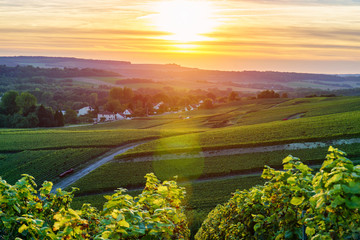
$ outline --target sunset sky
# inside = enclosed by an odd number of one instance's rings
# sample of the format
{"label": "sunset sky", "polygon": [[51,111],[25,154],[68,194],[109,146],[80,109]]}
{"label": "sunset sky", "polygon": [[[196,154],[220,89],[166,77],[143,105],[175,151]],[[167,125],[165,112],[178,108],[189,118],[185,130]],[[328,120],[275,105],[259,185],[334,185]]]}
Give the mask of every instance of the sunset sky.
{"label": "sunset sky", "polygon": [[204,0],[156,0],[152,1],[142,0],[89,0],[85,1],[73,0],[0,0],[0,56],[60,56],[131,61],[133,63],[176,63],[184,66],[208,69],[231,70],[264,70],[331,73],[360,73],[360,1],[325,1],[305,0],[301,1],[279,0],[258,1]]}

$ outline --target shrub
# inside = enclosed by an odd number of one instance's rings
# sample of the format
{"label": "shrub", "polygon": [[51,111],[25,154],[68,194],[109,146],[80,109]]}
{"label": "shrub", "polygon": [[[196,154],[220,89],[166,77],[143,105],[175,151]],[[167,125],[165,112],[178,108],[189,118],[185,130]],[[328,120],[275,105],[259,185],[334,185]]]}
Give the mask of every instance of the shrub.
{"label": "shrub", "polygon": [[304,239],[306,234],[311,239],[360,239],[360,217],[359,213],[360,201],[360,166],[354,166],[352,162],[345,157],[345,153],[334,148],[330,147],[329,152],[319,172],[314,175],[311,169],[296,158],[289,156],[283,160],[284,171],[276,171],[268,167],[264,171],[262,177],[269,180],[265,185],[253,187],[249,190],[237,191],[226,204],[218,206],[210,213],[195,237],[195,239]]}
{"label": "shrub", "polygon": [[175,181],[165,181],[161,184],[154,174],[146,174],[147,181],[145,188],[139,196],[134,197],[124,194],[124,189],[117,190],[115,194],[106,197],[108,202],[104,204],[104,211],[99,211],[88,204],[84,204],[80,210],[73,210],[70,206],[75,188],[70,193],[57,189],[55,193],[51,193],[52,187],[52,182],[44,182],[42,187],[37,191],[33,176],[25,175],[12,186],[0,178],[0,239],[109,239],[188,239],[189,233],[186,220],[181,203],[185,193],[184,189],[177,186]]}

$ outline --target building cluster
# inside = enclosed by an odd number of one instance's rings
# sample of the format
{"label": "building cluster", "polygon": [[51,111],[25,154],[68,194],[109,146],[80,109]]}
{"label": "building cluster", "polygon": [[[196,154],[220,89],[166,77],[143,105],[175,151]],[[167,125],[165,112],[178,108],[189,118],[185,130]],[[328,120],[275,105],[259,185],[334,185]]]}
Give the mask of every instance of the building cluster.
{"label": "building cluster", "polygon": [[[98,112],[97,117],[93,119],[95,123],[100,122],[104,122],[115,121],[120,120],[131,119],[135,116],[134,115],[133,111],[130,109],[126,109],[126,110],[120,113],[116,113],[107,111],[102,111]],[[95,110],[95,109],[90,106],[86,106],[76,111],[78,117],[86,115]],[[197,104],[188,105],[179,111],[177,112],[186,112],[194,110],[199,108],[203,102],[202,100]],[[164,103],[165,102],[161,101],[153,106],[154,114],[157,114],[157,112]],[[65,114],[65,110],[64,113],[62,114]]]}

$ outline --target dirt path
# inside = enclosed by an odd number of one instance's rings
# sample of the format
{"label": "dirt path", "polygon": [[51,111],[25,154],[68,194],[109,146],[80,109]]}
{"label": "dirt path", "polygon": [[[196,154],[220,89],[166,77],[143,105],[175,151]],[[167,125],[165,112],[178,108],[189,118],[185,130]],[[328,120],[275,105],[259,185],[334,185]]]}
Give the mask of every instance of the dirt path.
{"label": "dirt path", "polygon": [[[154,161],[163,160],[170,160],[192,158],[199,158],[208,157],[223,156],[243,154],[250,153],[258,153],[275,151],[286,150],[312,149],[314,148],[327,147],[331,145],[340,145],[345,144],[360,143],[360,138],[355,138],[351,139],[347,139],[333,140],[321,142],[314,142],[294,143],[278,145],[266,146],[258,147],[238,148],[218,150],[213,150],[205,151],[197,153],[181,153],[169,154],[157,155],[138,157],[129,161],[134,162]],[[124,162],[124,159],[113,160],[119,162]]]}
{"label": "dirt path", "polygon": [[[294,143],[278,145],[246,148],[239,148],[219,150],[213,150],[201,152],[194,154],[185,153],[171,154],[167,154],[155,156],[150,156],[138,157],[131,160],[131,162],[160,161],[158,160],[172,160],[179,159],[208,157],[234,155],[248,153],[257,153],[284,150],[311,149],[313,148],[326,147],[330,145],[340,145],[345,144],[360,143],[360,138],[355,138],[351,139],[334,140],[323,142],[314,142]],[[115,156],[123,153],[130,149],[147,142],[145,141],[129,144],[115,149],[105,154],[99,158],[100,160],[71,175],[70,175],[54,185],[53,190],[54,191],[58,188],[64,189],[102,165],[110,161],[123,162],[125,161],[121,159],[113,160]],[[242,176],[246,177],[251,176],[261,175],[262,172],[238,174],[232,176],[217,177],[209,179],[204,179],[194,180],[197,182],[211,181],[215,179],[219,180],[232,178]]]}
{"label": "dirt path", "polygon": [[56,191],[57,187],[63,189],[69,186],[78,180],[104,164],[112,160],[115,156],[123,153],[130,149],[131,149],[146,142],[147,141],[140,141],[142,142],[133,143],[122,146],[112,150],[99,157],[100,160],[84,168],[79,171],[64,178],[59,182],[55,184],[54,184],[52,192]]}
{"label": "dirt path", "polygon": [[287,120],[299,119],[300,118],[306,113],[304,112],[300,113],[294,114],[288,117]]}

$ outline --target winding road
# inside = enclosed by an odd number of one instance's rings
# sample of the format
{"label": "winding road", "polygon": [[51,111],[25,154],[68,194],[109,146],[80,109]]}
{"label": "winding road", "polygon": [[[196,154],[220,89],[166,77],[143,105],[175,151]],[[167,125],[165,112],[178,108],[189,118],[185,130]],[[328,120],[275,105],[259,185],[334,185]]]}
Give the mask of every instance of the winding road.
{"label": "winding road", "polygon": [[146,142],[147,141],[140,141],[142,142],[138,142],[125,145],[112,150],[111,151],[106,153],[100,157],[100,160],[82,169],[75,173],[67,176],[53,186],[52,192],[55,192],[57,188],[59,188],[63,189],[69,186],[92,171],[112,160],[115,156],[123,153],[133,148]]}

